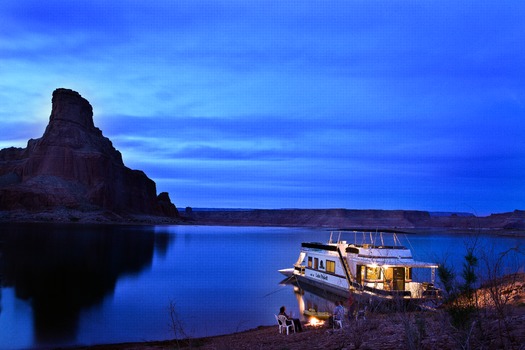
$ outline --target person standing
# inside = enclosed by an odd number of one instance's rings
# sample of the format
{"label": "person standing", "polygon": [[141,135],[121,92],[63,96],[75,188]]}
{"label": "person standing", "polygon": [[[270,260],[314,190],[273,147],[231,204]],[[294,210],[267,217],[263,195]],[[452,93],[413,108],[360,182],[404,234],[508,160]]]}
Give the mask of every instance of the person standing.
{"label": "person standing", "polygon": [[351,321],[353,319],[356,308],[356,304],[353,293],[350,292],[350,294],[348,300],[348,319]]}

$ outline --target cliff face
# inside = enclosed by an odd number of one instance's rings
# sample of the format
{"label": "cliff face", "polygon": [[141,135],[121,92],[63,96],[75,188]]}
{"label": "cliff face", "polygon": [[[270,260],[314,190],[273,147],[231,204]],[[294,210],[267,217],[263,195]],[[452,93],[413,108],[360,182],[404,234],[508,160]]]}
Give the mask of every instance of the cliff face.
{"label": "cliff face", "polygon": [[30,139],[26,149],[12,148],[0,150],[0,210],[24,209],[36,211],[62,207],[89,210],[101,209],[117,213],[126,213],[171,216],[177,216],[178,212],[166,192],[157,198],[155,183],[141,171],[128,169],[123,163],[121,154],[94,124],[92,105],[78,93],[67,89],[58,89],[53,92],[51,116],[43,136],[37,140]]}
{"label": "cliff face", "polygon": [[278,210],[186,210],[187,219],[199,224],[222,225],[287,226],[322,227],[353,229],[421,229],[436,228],[448,230],[463,230],[468,231],[485,229],[494,230],[503,230],[508,231],[525,229],[525,212],[519,210],[509,213],[493,214],[486,217],[477,217],[473,215],[465,216],[460,216],[453,214],[442,216],[434,216],[425,211],[401,210],[360,210],[338,209],[282,209]]}
{"label": "cliff face", "polygon": [[369,228],[392,228],[396,227],[411,228],[417,227],[423,223],[428,223],[430,219],[429,212],[396,210],[360,210],[338,209],[281,209],[279,210],[247,210],[231,211],[225,210],[203,211],[192,211],[190,218],[198,223],[202,223],[220,225],[226,225],[230,224],[243,225],[284,226],[358,228],[366,227]]}

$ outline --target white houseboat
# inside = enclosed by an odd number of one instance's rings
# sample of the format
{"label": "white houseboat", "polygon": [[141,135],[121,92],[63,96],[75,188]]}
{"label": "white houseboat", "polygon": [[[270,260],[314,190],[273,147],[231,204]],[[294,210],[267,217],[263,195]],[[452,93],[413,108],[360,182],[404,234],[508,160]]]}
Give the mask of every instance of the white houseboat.
{"label": "white houseboat", "polygon": [[[382,298],[427,299],[439,297],[439,290],[434,287],[436,264],[414,260],[410,249],[402,245],[395,233],[389,234],[394,245],[385,245],[383,233],[370,234],[365,243],[356,243],[358,234],[354,231],[355,243],[340,240],[341,232],[336,242],[332,240],[333,232],[328,243],[307,242],[302,244],[299,257],[293,268],[284,269],[279,272],[296,279],[297,284],[305,283],[321,289],[346,298],[352,293],[375,296]],[[420,274],[415,278],[416,270],[426,270],[428,279],[422,281]]]}

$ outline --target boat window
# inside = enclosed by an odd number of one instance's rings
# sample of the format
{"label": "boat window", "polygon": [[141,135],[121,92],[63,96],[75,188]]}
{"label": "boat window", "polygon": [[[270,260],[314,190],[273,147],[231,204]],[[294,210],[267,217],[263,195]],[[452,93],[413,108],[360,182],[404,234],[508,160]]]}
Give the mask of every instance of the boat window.
{"label": "boat window", "polygon": [[405,274],[405,279],[408,280],[412,280],[412,268],[408,267],[404,268],[406,269]]}
{"label": "boat window", "polygon": [[369,280],[377,280],[381,279],[381,269],[378,267],[367,267],[366,270],[366,276],[365,278]]}
{"label": "boat window", "polygon": [[335,273],[335,261],[327,260],[326,263],[326,271],[328,272]]}
{"label": "boat window", "polygon": [[323,259],[322,261],[321,259],[320,264],[320,269],[324,269]]}
{"label": "boat window", "polygon": [[308,257],[308,267],[311,268],[312,268],[312,257]]}
{"label": "boat window", "polygon": [[319,263],[319,259],[318,258],[314,258],[314,269],[318,269],[319,265],[318,267]]}

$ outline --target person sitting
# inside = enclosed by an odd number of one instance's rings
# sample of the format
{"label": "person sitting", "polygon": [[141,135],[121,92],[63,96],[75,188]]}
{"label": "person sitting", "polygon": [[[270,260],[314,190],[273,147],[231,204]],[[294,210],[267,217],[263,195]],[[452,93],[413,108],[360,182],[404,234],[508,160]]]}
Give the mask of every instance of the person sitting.
{"label": "person sitting", "polygon": [[300,320],[296,318],[292,318],[286,314],[285,309],[286,311],[285,306],[282,306],[280,309],[279,315],[284,315],[287,319],[287,325],[291,324],[292,320],[295,328],[296,333],[297,332],[302,332],[302,326]]}
{"label": "person sitting", "polygon": [[340,321],[342,326],[342,324],[344,316],[344,308],[340,302],[338,301],[336,301],[335,305],[336,305],[333,311],[333,320],[335,324],[335,321]]}

